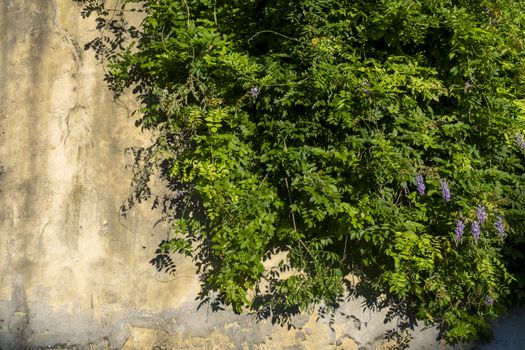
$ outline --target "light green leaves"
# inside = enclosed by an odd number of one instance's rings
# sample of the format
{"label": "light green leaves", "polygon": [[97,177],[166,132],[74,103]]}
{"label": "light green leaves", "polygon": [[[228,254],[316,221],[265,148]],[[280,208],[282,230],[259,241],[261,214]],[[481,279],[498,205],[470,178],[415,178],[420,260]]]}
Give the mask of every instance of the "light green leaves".
{"label": "light green leaves", "polygon": [[[142,125],[158,132],[160,153],[166,156],[162,165],[172,185],[187,188],[186,204],[200,214],[194,218],[178,207],[177,220],[200,223],[196,240],[194,226],[181,225],[176,239],[164,246],[179,253],[208,258],[202,277],[203,287],[219,292],[219,299],[239,313],[249,307],[264,311],[284,303],[286,307],[304,309],[315,303],[331,304],[344,293],[344,275],[354,273],[378,292],[402,300],[422,318],[442,325],[450,341],[468,340],[485,334],[488,318],[508,300],[513,273],[524,257],[503,254],[503,248],[515,252],[523,241],[525,200],[523,153],[514,138],[524,131],[525,90],[523,86],[525,50],[515,49],[525,43],[523,1],[336,1],[214,2],[207,0],[147,0],[142,2],[148,11],[138,47],[124,51],[111,67],[116,91],[127,86],[140,86],[145,109]],[[489,218],[476,245],[468,236],[456,247],[454,229],[455,220],[473,220],[472,213],[481,202],[487,207]],[[278,251],[289,252],[270,278],[262,263]],[[510,237],[503,242],[490,226],[497,216],[504,217]],[[449,181],[452,201],[442,200],[440,181]],[[426,193],[416,193],[415,178],[418,173],[425,178]],[[496,306],[484,304],[489,295]]]}

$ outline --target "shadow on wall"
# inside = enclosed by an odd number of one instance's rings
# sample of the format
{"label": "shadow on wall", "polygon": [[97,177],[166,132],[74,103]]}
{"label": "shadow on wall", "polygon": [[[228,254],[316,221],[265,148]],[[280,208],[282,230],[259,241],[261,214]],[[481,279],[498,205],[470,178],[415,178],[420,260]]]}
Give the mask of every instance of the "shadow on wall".
{"label": "shadow on wall", "polygon": [[[200,203],[198,198],[188,198],[189,189],[169,178],[167,164],[160,157],[161,142],[167,142],[175,149],[184,148],[184,141],[172,135],[163,134],[164,139],[158,138],[148,147],[128,148],[134,159],[132,166],[133,174],[131,181],[133,190],[120,208],[121,215],[125,216],[136,204],[145,202],[150,203],[152,209],[160,210],[161,214],[157,223],[166,222],[169,227],[173,227],[180,212],[191,212],[193,218],[203,217],[199,206],[188,207],[188,203]],[[415,314],[410,312],[407,304],[398,300],[394,297],[374,292],[371,286],[365,282],[353,283],[347,280],[348,297],[334,301],[335,309],[319,307],[319,316],[329,320],[330,327],[334,330],[334,323],[340,320],[352,323],[356,329],[366,328],[367,324],[361,319],[339,307],[352,300],[360,300],[362,309],[384,314],[384,324],[394,323],[395,327],[386,332],[383,339],[396,344],[396,349],[408,349],[411,338],[410,331],[414,330],[417,325]],[[140,8],[129,8],[130,4],[116,0],[111,8],[106,8],[103,0],[71,0],[78,4],[83,18],[94,16],[100,35],[84,45],[84,50],[92,50],[100,61],[104,64],[117,56],[118,52],[125,49],[128,41],[140,38],[140,31],[136,26],[130,25],[126,18],[129,13],[142,13]],[[256,320],[270,320],[275,324],[292,327],[291,319],[299,313],[298,308],[288,308],[284,306],[283,297],[277,290],[277,282],[280,278],[280,272],[272,269],[268,276],[268,285],[265,291],[256,290],[252,310]],[[214,294],[206,282],[207,278],[222,261],[210,253],[211,241],[207,235],[200,236],[190,228],[189,240],[197,253],[193,258],[196,265],[202,289],[197,297],[200,302],[199,307],[208,303],[214,311],[223,310],[224,300]],[[170,241],[170,232],[168,237],[160,243],[155,255],[150,261],[153,268],[160,272],[175,274],[178,268],[169,253]],[[166,187],[166,194],[158,195],[151,188],[152,181],[160,175]],[[111,75],[107,74],[105,79],[110,89],[116,87]],[[132,93],[139,98],[143,92],[140,86],[136,86]],[[282,247],[268,254],[268,257],[286,251]],[[186,247],[176,247],[178,251],[184,253]],[[140,117],[135,126],[143,127]],[[133,115],[138,111],[129,111]]]}
{"label": "shadow on wall", "polygon": [[72,0],[81,6],[81,14],[82,18],[87,18],[93,15],[96,15],[96,29],[101,32],[99,36],[84,45],[84,50],[93,50],[97,59],[108,61],[116,57],[118,50],[124,49],[124,44],[130,40],[138,38],[139,34],[138,28],[128,23],[125,14],[128,12],[142,12],[141,8],[130,8],[122,1],[117,0],[111,8],[105,6],[105,1],[95,0]]}

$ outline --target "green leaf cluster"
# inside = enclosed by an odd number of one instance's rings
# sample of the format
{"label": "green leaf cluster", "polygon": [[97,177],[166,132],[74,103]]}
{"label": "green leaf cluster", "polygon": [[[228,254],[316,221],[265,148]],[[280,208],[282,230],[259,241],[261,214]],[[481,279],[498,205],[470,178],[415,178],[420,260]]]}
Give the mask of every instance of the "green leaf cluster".
{"label": "green leaf cluster", "polygon": [[[237,312],[257,307],[275,310],[281,306],[303,310],[319,302],[330,306],[349,288],[356,291],[360,285],[348,284],[347,274],[359,275],[359,283],[402,303],[424,320],[442,325],[449,341],[471,340],[487,334],[488,321],[510,301],[512,288],[518,293],[516,273],[523,262],[524,151],[525,117],[525,1],[408,0],[243,0],[140,0],[146,12],[140,39],[111,63],[111,75],[116,93],[133,86],[145,103],[142,126],[158,131],[161,157],[169,179],[184,191],[184,204],[178,208],[177,237],[166,248],[204,259],[203,284]],[[470,233],[479,207],[484,207],[488,218],[482,225],[479,240]],[[285,258],[273,268],[264,265],[277,252],[285,252]],[[455,232],[458,219],[467,224],[460,241]],[[443,195],[442,181],[447,181],[452,199],[446,202]],[[417,191],[416,175],[423,177],[425,192]],[[502,237],[494,225],[502,221],[506,232]]]}

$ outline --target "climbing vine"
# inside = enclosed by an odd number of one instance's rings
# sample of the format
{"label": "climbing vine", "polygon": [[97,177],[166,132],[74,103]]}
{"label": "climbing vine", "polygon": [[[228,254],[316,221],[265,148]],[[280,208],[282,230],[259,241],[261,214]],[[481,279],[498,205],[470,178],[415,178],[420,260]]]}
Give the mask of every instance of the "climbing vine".
{"label": "climbing vine", "polygon": [[[158,132],[155,157],[178,197],[173,239],[163,244],[163,249],[192,256],[198,261],[204,290],[216,291],[218,300],[239,312],[253,309],[275,314],[284,310],[303,310],[315,304],[333,305],[343,296],[363,290],[403,305],[420,319],[441,326],[448,341],[471,340],[488,334],[488,320],[511,302],[523,298],[520,273],[524,235],[525,90],[524,85],[525,1],[379,0],[306,0],[296,1],[266,0],[225,1],[207,0],[145,0],[126,3],[140,3],[146,14],[139,39],[112,60],[109,81],[117,95],[131,86],[144,103],[142,126]],[[280,251],[284,257],[274,268],[265,267],[265,262]],[[360,277],[351,284],[349,274]]]}

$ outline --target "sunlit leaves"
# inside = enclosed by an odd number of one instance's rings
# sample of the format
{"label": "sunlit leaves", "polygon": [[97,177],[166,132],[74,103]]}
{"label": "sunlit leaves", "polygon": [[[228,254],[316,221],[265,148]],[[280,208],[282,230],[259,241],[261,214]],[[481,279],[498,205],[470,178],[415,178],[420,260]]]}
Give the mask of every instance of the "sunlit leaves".
{"label": "sunlit leaves", "polygon": [[[179,229],[177,238],[164,247],[185,254],[208,254],[202,278],[203,286],[219,293],[220,300],[239,311],[283,303],[286,307],[304,310],[316,302],[330,305],[344,293],[344,276],[351,272],[378,292],[406,302],[424,320],[442,325],[449,340],[468,340],[485,334],[489,319],[509,298],[513,270],[524,260],[516,253],[523,242],[525,190],[523,182],[525,154],[515,139],[525,133],[524,49],[525,35],[524,1],[335,1],[268,1],[142,0],[147,12],[143,36],[135,48],[125,51],[111,66],[116,90],[137,85],[145,106],[143,126],[159,131],[164,172],[173,185],[187,188],[186,201],[201,215],[189,218],[186,210],[176,210],[180,221],[200,222],[198,240],[188,245],[183,237],[195,237],[193,228]],[[274,253],[288,252],[270,278],[263,265]],[[487,209],[487,221],[480,226],[480,238],[470,235],[480,205]],[[254,304],[253,291],[272,294],[268,305]],[[458,219],[466,226],[461,241],[457,241],[453,230]],[[502,223],[508,233],[502,240],[494,224]],[[173,138],[183,140],[181,149],[175,149]]]}

